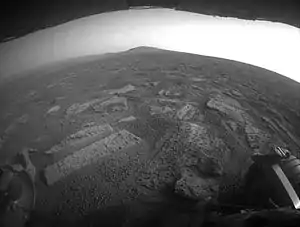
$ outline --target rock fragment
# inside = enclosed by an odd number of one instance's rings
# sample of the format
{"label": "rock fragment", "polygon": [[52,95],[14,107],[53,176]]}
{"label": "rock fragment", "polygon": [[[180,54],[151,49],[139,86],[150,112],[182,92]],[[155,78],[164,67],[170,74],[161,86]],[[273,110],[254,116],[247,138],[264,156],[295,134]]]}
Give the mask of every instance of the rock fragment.
{"label": "rock fragment", "polygon": [[178,111],[177,110],[177,115],[176,115],[178,119],[183,120],[188,120],[192,119],[195,114],[197,110],[195,107],[190,104],[187,104]]}
{"label": "rock fragment", "polygon": [[47,114],[51,114],[55,112],[57,112],[62,108],[58,105],[51,107],[47,112]]}
{"label": "rock fragment", "polygon": [[134,121],[137,119],[133,116],[128,116],[130,117],[126,117],[119,120],[119,122],[127,122]]}
{"label": "rock fragment", "polygon": [[125,94],[129,92],[137,90],[136,89],[136,87],[130,84],[128,85],[127,85],[124,87],[123,88],[110,90],[108,93],[113,95],[120,94]]}

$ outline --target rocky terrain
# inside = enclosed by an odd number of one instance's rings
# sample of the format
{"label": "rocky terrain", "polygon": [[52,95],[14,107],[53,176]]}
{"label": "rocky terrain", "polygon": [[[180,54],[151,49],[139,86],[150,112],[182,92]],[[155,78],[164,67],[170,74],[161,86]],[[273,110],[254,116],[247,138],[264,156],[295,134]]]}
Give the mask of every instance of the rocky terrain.
{"label": "rocky terrain", "polygon": [[[26,147],[36,172],[35,180],[37,191],[36,211],[45,220],[55,218],[77,221],[82,220],[109,226],[118,226],[122,223],[129,227],[161,212],[166,216],[173,214],[166,212],[176,208],[175,203],[183,207],[186,201],[203,201],[213,198],[226,203],[238,203],[236,198],[244,176],[251,164],[250,156],[255,153],[267,153],[273,144],[289,148],[295,155],[300,156],[300,85],[294,81],[272,72],[256,67],[232,61],[161,50],[144,47],[86,62],[54,66],[0,83],[0,133],[1,137],[0,150],[1,164],[14,162],[14,156]],[[178,198],[165,192],[169,190],[174,191]],[[184,214],[178,220],[185,220]]]}

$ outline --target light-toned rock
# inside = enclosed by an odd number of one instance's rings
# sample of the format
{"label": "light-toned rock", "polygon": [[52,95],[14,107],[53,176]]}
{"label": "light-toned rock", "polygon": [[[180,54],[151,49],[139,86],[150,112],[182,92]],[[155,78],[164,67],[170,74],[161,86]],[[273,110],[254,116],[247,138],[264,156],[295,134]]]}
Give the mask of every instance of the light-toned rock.
{"label": "light-toned rock", "polygon": [[222,95],[218,94],[211,98],[206,104],[208,108],[214,109],[219,111],[227,115],[237,121],[244,124],[247,119],[245,119],[245,113],[242,107],[239,102],[229,97]]}
{"label": "light-toned rock", "polygon": [[47,112],[47,114],[51,114],[55,112],[57,112],[62,108],[58,105],[51,107]]}
{"label": "light-toned rock", "polygon": [[113,129],[109,124],[106,124],[102,125],[98,125],[90,127],[85,127],[79,131],[69,136],[64,140],[50,149],[45,152],[47,154],[53,154],[67,149],[70,150],[70,149],[75,150],[81,149],[82,147],[86,146],[90,143],[95,142],[95,140],[98,140],[103,138],[113,133]]}
{"label": "light-toned rock", "polygon": [[130,117],[126,117],[119,120],[119,122],[126,122],[135,121],[136,119],[136,117],[132,116],[128,116]]}
{"label": "light-toned rock", "polygon": [[137,90],[136,89],[136,87],[130,84],[128,85],[125,86],[125,87],[118,89],[109,90],[108,93],[113,95],[118,94],[123,94],[133,91]]}
{"label": "light-toned rock", "polygon": [[192,77],[189,79],[195,82],[204,82],[207,80],[203,78]]}
{"label": "light-toned rock", "polygon": [[141,139],[138,137],[125,130],[122,130],[89,145],[79,150],[59,161],[45,168],[44,172],[46,180],[48,185],[51,185],[74,172],[75,171],[98,161],[105,156],[113,154],[126,148],[140,143]]}
{"label": "light-toned rock", "polygon": [[165,90],[161,90],[157,93],[161,96],[163,96],[164,95],[166,91]]}

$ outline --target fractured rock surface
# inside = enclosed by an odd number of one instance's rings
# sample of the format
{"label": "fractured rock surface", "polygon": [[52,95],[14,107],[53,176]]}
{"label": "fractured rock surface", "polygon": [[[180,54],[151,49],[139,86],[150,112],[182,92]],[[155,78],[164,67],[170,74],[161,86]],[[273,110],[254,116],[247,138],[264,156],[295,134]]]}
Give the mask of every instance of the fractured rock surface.
{"label": "fractured rock surface", "polygon": [[102,158],[107,155],[113,155],[114,153],[132,145],[136,144],[140,142],[140,138],[139,138],[125,130],[115,133],[81,149],[52,165],[48,166],[45,170],[45,175],[48,185],[54,184],[57,181],[69,175],[73,172],[85,166],[93,163],[98,161]]}
{"label": "fractured rock surface", "polygon": [[90,127],[86,127],[79,131],[73,134],[72,134],[58,144],[54,146],[50,149],[45,152],[47,154],[51,154],[62,151],[62,150],[67,149],[72,149],[77,150],[96,140],[98,140],[105,137],[109,135],[113,132],[113,128],[110,125],[106,124],[104,125],[98,125]]}

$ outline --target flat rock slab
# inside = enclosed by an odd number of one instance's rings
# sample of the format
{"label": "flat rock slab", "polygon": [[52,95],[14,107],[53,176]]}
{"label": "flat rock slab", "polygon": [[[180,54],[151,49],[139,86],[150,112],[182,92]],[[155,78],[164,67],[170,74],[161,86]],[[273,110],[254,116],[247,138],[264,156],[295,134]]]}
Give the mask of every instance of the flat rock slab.
{"label": "flat rock slab", "polygon": [[106,137],[112,133],[113,133],[113,129],[109,124],[105,124],[103,125],[99,125],[88,127],[86,127],[69,136],[61,142],[45,152],[47,154],[52,154],[66,150],[72,149],[75,150],[81,149],[89,144]]}
{"label": "flat rock slab", "polygon": [[125,130],[122,130],[116,133],[115,133],[88,146],[81,149],[59,161],[50,166],[46,167],[44,172],[47,183],[47,185],[51,185],[69,175],[75,171],[98,161],[105,156],[114,154],[115,152],[120,151],[133,145],[140,143],[141,139],[138,137]]}
{"label": "flat rock slab", "polygon": [[207,107],[214,109],[225,114],[229,116],[235,120],[242,123],[245,123],[246,119],[245,118],[245,113],[242,107],[239,102],[234,99],[230,98],[231,97],[223,96],[218,94],[210,99],[207,103]]}

